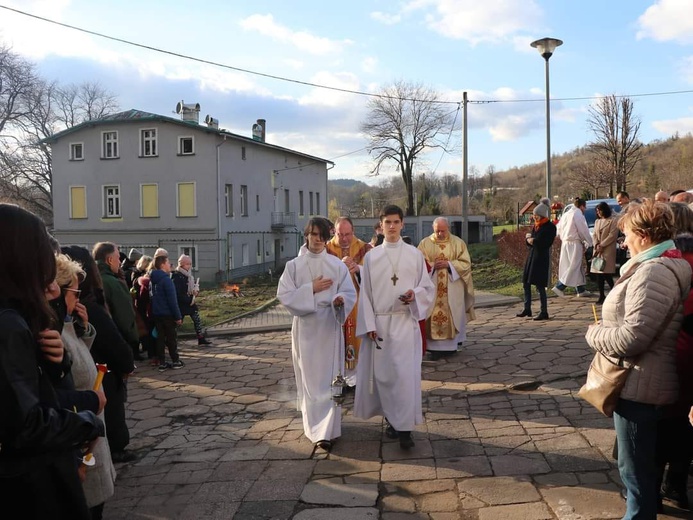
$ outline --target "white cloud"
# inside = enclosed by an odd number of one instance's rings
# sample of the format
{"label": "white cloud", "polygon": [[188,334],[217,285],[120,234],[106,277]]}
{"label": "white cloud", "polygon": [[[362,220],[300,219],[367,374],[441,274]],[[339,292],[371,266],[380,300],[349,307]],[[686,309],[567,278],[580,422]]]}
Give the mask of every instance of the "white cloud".
{"label": "white cloud", "polygon": [[317,55],[325,55],[334,54],[340,52],[345,46],[351,44],[349,40],[338,41],[323,37],[316,36],[304,31],[293,31],[287,27],[275,22],[274,18],[271,14],[263,15],[255,14],[246,18],[240,22],[241,27],[248,31],[255,32],[263,36],[277,41],[281,43],[290,44],[302,51]]}
{"label": "white cloud", "polygon": [[365,72],[370,73],[375,72],[376,68],[378,64],[378,58],[370,56],[362,60],[361,69]]}
{"label": "white cloud", "polygon": [[684,44],[693,42],[693,17],[691,17],[691,3],[687,0],[659,0],[649,7],[638,19],[639,30],[637,34],[637,39],[651,38],[657,41],[675,41]]}
{"label": "white cloud", "polygon": [[397,14],[391,14],[385,13],[378,11],[370,13],[370,17],[373,19],[386,25],[395,25],[401,21],[401,15]]}
{"label": "white cloud", "polygon": [[693,117],[683,117],[678,119],[654,121],[652,125],[655,129],[665,135],[669,136],[677,133],[682,134],[693,133]]}
{"label": "white cloud", "polygon": [[[304,105],[316,105],[328,107],[336,107],[341,106],[346,107],[354,104],[355,95],[354,94],[321,88],[314,88],[307,94],[299,98],[299,104]],[[358,78],[354,75],[346,72],[338,73],[321,72],[314,75],[310,80],[311,83],[349,90],[359,90],[359,84]]]}
{"label": "white cloud", "polygon": [[689,83],[693,83],[693,56],[689,56],[684,58],[683,58],[681,63],[679,67],[678,67],[685,81]]}
{"label": "white cloud", "polygon": [[466,40],[473,44],[484,42],[496,42],[515,37],[522,32],[534,31],[541,23],[543,12],[534,0],[525,0],[521,2],[514,0],[429,0],[423,1],[417,0],[409,4],[409,9],[431,9],[426,15],[427,25],[433,30],[448,38]]}

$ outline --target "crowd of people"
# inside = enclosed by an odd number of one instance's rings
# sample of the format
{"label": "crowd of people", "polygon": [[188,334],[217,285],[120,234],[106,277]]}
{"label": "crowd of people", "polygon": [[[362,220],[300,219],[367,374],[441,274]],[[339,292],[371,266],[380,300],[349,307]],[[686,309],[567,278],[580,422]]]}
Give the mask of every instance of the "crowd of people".
{"label": "crowd of people", "polygon": [[[186,315],[191,317],[199,345],[207,345],[195,299],[200,293],[189,256],[181,255],[174,270],[167,251],[159,247],[150,258],[134,248],[125,256],[113,242],[98,242],[91,251],[79,246],[59,246],[37,216],[15,205],[0,203],[0,428],[0,498],[28,509],[27,518],[44,517],[98,519],[115,486],[115,463],[133,459],[125,413],[128,378],[145,355],[161,371],[185,367],[178,350],[177,329]],[[329,451],[341,434],[341,405],[345,392],[354,391],[354,417],[365,419],[384,417],[387,434],[405,451],[416,445],[411,432],[422,422],[421,364],[427,351],[433,360],[457,351],[466,339],[467,323],[475,318],[472,261],[465,242],[452,234],[446,217],[434,219],[432,233],[415,246],[404,236],[404,213],[398,206],[389,205],[382,209],[371,243],[356,238],[352,219],[311,217],[304,230],[305,242],[298,257],[288,262],[278,283],[277,298],[293,316],[291,338],[297,397],[305,435],[320,450]],[[594,232],[590,235],[584,218],[585,200],[577,199],[556,226],[550,219],[549,199],[542,199],[533,212],[533,225],[524,240],[528,251],[523,277],[524,307],[516,316],[548,321],[549,255],[556,236],[561,238],[560,267],[554,293],[564,297],[566,287],[573,286],[580,298],[587,294],[583,253],[589,245],[600,262],[591,262],[590,271],[596,276],[602,317],[586,331],[586,341],[594,350],[631,369],[614,414],[619,470],[627,502],[626,519],[655,518],[664,497],[687,509],[687,480],[693,454],[693,199],[693,195],[683,191],[672,195],[632,200],[625,191],[618,194],[620,213],[604,203],[597,205]],[[540,313],[532,314],[532,285],[539,292]],[[109,367],[100,386],[97,381],[99,364]],[[629,253],[617,272],[617,251]],[[39,491],[44,500],[31,500]]]}
{"label": "crowd of people", "polygon": [[[22,518],[41,518],[97,520],[102,518],[105,502],[114,494],[116,474],[114,463],[131,461],[137,456],[128,448],[130,437],[125,411],[128,379],[145,353],[163,369],[183,367],[176,348],[176,326],[186,314],[192,316],[201,346],[209,343],[201,333],[200,319],[192,300],[200,288],[190,281],[190,258],[184,255],[179,260],[177,291],[168,273],[171,269],[167,251],[159,248],[151,259],[134,249],[123,259],[116,243],[98,242],[91,251],[75,245],[61,246],[48,232],[40,218],[14,204],[0,202],[0,413],[0,497],[8,510],[21,511]],[[167,345],[171,363],[165,362],[164,349]]]}

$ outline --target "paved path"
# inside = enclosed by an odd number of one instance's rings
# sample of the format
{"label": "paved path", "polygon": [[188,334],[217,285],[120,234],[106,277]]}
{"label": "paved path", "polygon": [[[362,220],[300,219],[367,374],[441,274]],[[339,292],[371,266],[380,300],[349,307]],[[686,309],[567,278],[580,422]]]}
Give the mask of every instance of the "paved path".
{"label": "paved path", "polygon": [[[115,496],[107,502],[104,519],[345,520],[580,520],[621,518],[626,507],[618,495],[618,473],[610,456],[614,436],[612,422],[575,397],[591,357],[583,333],[593,319],[590,299],[550,298],[551,321],[540,322],[513,317],[521,309],[518,303],[480,308],[463,350],[447,359],[423,362],[423,403],[426,422],[414,432],[416,447],[406,453],[384,436],[382,420],[355,420],[350,396],[343,407],[343,433],[330,455],[316,452],[302,434],[301,419],[294,406],[295,390],[285,310],[276,307],[247,319],[246,332],[214,337],[214,347],[197,347],[192,341],[181,344],[185,369],[161,373],[145,365],[130,378],[127,416],[138,461],[119,465]],[[670,506],[658,519],[689,518]],[[277,328],[283,320],[284,331],[248,332],[252,325]]]}

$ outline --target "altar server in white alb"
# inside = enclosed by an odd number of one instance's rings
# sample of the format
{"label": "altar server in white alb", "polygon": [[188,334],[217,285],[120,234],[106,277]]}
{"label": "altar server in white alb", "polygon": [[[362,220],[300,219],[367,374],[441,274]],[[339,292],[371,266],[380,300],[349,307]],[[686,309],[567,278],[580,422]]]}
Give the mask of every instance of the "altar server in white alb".
{"label": "altar server in white alb", "polygon": [[423,423],[421,385],[422,339],[419,321],[426,318],[435,298],[436,290],[427,271],[424,255],[415,247],[405,243],[400,236],[404,225],[403,212],[399,206],[390,205],[381,210],[380,219],[385,237],[384,242],[366,254],[361,272],[362,282],[358,308],[357,335],[363,338],[357,371],[358,384],[356,388],[354,416],[366,419],[380,415],[387,419],[387,435],[391,438],[399,438],[401,449],[409,449],[415,445],[410,434],[415,425]]}
{"label": "altar server in white alb", "polygon": [[304,232],[307,249],[305,253],[287,263],[278,285],[277,296],[279,300],[293,316],[292,333],[292,356],[297,388],[297,407],[302,412],[304,431],[307,438],[322,450],[329,451],[332,447],[332,441],[341,435],[341,408],[332,399],[332,383],[336,376],[344,373],[344,340],[342,325],[354,306],[357,296],[348,268],[339,258],[326,253],[325,244],[331,239],[329,223],[325,218],[317,217],[309,220]]}

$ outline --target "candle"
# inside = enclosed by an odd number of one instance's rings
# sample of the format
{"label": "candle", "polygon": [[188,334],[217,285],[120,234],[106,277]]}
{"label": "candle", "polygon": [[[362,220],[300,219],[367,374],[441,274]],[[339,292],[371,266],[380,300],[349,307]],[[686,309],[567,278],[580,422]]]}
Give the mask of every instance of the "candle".
{"label": "candle", "polygon": [[97,369],[98,371],[96,379],[94,383],[93,390],[96,391],[101,387],[102,381],[104,376],[107,371],[107,365],[105,364],[96,364]]}
{"label": "candle", "polygon": [[593,313],[595,322],[595,324],[599,324],[597,323],[599,322],[597,313],[596,306],[595,304],[592,304]]}

